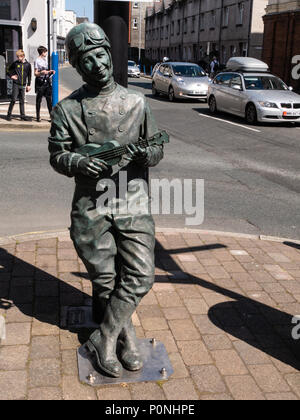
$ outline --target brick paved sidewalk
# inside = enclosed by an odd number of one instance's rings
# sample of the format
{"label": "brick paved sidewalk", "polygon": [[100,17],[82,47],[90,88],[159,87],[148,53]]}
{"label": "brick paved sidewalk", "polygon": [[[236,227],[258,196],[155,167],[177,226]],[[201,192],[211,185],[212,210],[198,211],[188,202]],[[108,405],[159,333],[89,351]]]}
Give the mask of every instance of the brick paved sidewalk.
{"label": "brick paved sidewalk", "polygon": [[76,350],[81,344],[77,334],[61,327],[60,320],[60,309],[65,306],[78,306],[90,304],[91,285],[67,235],[63,233],[56,238],[37,240],[0,246],[0,314],[6,319],[6,338],[0,344],[0,399],[19,399],[148,400],[277,399],[300,399],[300,340],[292,340],[292,329],[300,334],[300,329],[291,321],[294,315],[300,314],[300,245],[191,233],[157,233],[156,281],[152,291],[144,298],[133,318],[139,338],[154,337],[165,344],[175,372],[168,381],[91,387],[78,382]]}

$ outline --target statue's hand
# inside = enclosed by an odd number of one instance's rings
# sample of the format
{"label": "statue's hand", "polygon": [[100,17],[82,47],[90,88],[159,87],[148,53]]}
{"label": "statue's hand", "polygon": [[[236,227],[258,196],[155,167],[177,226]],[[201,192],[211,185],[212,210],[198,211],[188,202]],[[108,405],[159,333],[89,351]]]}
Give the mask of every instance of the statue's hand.
{"label": "statue's hand", "polygon": [[78,171],[84,175],[89,176],[96,179],[99,178],[102,173],[108,170],[108,168],[105,162],[97,158],[91,158],[87,157],[82,159],[78,162]]}
{"label": "statue's hand", "polygon": [[134,144],[130,144],[128,145],[127,146],[127,152],[128,150],[130,160],[133,160],[140,164],[142,164],[146,162],[147,160],[148,154],[146,149],[138,146],[132,145]]}

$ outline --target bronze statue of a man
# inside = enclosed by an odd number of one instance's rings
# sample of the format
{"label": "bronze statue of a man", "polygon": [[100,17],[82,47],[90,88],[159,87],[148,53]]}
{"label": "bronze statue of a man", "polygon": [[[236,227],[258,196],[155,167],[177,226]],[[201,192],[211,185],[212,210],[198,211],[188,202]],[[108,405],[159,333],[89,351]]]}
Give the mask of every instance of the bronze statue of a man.
{"label": "bronze statue of a man", "polygon": [[[110,42],[101,28],[95,24],[85,23],[73,28],[67,35],[66,46],[70,62],[86,83],[82,87],[60,102],[53,111],[51,131],[49,141],[50,163],[56,171],[69,177],[75,177],[76,186],[73,200],[71,216],[71,235],[74,245],[88,272],[102,313],[99,328],[93,332],[87,343],[89,350],[95,354],[98,364],[103,371],[114,377],[119,377],[122,372],[122,365],[129,370],[140,370],[143,365],[131,317],[142,298],[148,293],[154,283],[154,260],[155,230],[152,216],[147,212],[136,213],[99,211],[98,205],[100,197],[106,192],[97,187],[103,178],[110,179],[118,183],[120,172],[126,175],[129,182],[139,179],[147,182],[147,168],[156,165],[163,157],[163,145],[159,144],[143,147],[133,145],[140,139],[148,139],[160,134],[144,96],[138,92],[123,87],[114,82]],[[84,155],[78,152],[82,146],[92,144],[102,146],[110,140],[114,140],[127,151],[127,157],[117,166],[109,166],[106,160]],[[148,193],[140,189],[134,193],[135,198],[148,199]],[[130,193],[127,193],[125,201],[130,199]],[[109,151],[105,156],[112,157]],[[117,343],[120,350],[117,356]]]}

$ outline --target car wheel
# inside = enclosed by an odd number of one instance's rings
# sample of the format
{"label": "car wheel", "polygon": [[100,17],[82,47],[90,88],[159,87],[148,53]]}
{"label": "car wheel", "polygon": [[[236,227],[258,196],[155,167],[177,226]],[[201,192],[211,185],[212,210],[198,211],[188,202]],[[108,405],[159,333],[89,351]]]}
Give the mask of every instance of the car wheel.
{"label": "car wheel", "polygon": [[158,92],[155,87],[155,85],[153,82],[152,87],[152,95],[154,96],[158,96]]}
{"label": "car wheel", "polygon": [[171,87],[169,88],[168,97],[170,102],[174,102],[175,98],[175,95],[173,87]]}
{"label": "car wheel", "polygon": [[246,109],[245,118],[247,123],[252,125],[257,123],[257,113],[256,108],[254,104],[251,103],[247,105]]}
{"label": "car wheel", "polygon": [[214,96],[211,96],[209,99],[209,109],[212,114],[216,114],[217,112],[217,105],[216,100]]}

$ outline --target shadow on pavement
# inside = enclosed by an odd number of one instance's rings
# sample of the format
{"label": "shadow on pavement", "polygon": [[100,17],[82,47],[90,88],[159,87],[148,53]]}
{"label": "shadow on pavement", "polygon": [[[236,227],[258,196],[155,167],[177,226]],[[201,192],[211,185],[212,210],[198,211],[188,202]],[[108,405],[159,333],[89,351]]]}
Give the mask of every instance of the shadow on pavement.
{"label": "shadow on pavement", "polygon": [[[170,272],[170,277],[156,275],[156,282],[169,282],[176,284],[197,285],[223,296],[229,300],[212,306],[208,312],[209,319],[212,323],[212,328],[216,327],[287,365],[300,371],[300,341],[292,339],[292,330],[295,326],[292,322],[294,316],[284,312],[198,277],[183,272],[181,268],[172,257],[171,254],[222,248],[227,246],[220,244],[212,244],[198,247],[167,250],[157,241],[156,246],[156,267],[166,271]],[[67,273],[59,279],[43,270],[12,255],[0,247],[0,272],[1,276],[0,289],[0,308],[8,310],[15,305],[23,314],[35,318],[44,323],[60,326],[60,311],[62,306],[83,306],[90,296],[78,289],[76,283],[76,277],[88,277],[82,273]],[[81,343],[85,342],[91,331],[87,330],[77,331]],[[193,320],[197,324],[197,315]]]}

